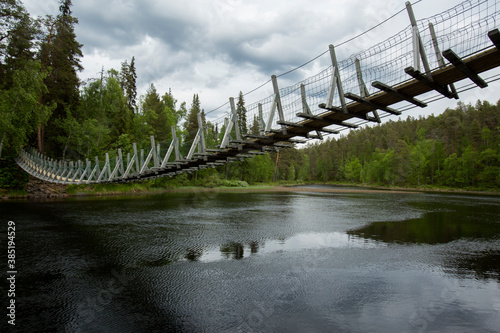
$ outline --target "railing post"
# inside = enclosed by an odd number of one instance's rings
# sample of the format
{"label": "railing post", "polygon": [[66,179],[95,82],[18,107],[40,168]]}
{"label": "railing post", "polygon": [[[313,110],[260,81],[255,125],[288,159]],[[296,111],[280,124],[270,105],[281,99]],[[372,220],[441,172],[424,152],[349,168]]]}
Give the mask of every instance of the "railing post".
{"label": "railing post", "polygon": [[355,60],[355,64],[357,75],[358,83],[360,91],[360,96],[363,98],[365,98],[369,96],[369,92],[364,82],[362,75],[361,67],[359,59],[356,58]]}
{"label": "railing post", "polygon": [[230,104],[232,115],[231,119],[235,130],[236,138],[237,141],[241,141],[241,136],[239,122],[237,111],[235,107],[234,99],[235,98],[231,97],[228,99],[230,100]]}
{"label": "railing post", "polygon": [[[274,90],[276,109],[277,107],[280,122],[285,122],[285,119],[281,101],[277,79],[276,75],[272,75],[271,80],[272,78],[273,92]],[[285,125],[281,125],[282,130],[283,134],[286,134],[286,127]]]}
{"label": "railing post", "polygon": [[200,134],[200,143],[199,143],[201,148],[200,151],[200,153],[205,154],[206,152],[206,146],[204,132],[203,123],[201,115],[201,113],[198,113],[197,117]]}
{"label": "railing post", "polygon": [[161,158],[160,153],[161,149],[160,151],[161,146],[160,148],[160,143],[157,143],[156,149],[156,153],[155,168],[159,168],[160,166],[160,162]]}
{"label": "railing post", "polygon": [[419,33],[417,24],[411,4],[408,0],[406,4],[407,11],[409,16],[412,28],[413,49],[414,63],[413,67],[416,71],[420,71],[420,58],[424,66],[425,72],[429,79],[429,80],[433,81],[430,68],[422,41]]}
{"label": "railing post", "polygon": [[234,106],[234,100],[231,96],[230,100],[231,110],[231,116],[230,120],[226,122],[225,131],[222,142],[220,146],[221,149],[225,149],[229,143],[231,132],[234,125],[237,138],[236,138],[239,142],[241,139],[238,126],[238,121],[235,107]]}
{"label": "railing post", "polygon": [[152,151],[151,149],[153,159],[154,167],[158,167],[158,157],[156,152],[156,148],[154,136],[150,136],[151,142]]}
{"label": "railing post", "polygon": [[138,173],[139,173],[140,168],[140,164],[138,156],[137,146],[135,142],[133,144],[133,150],[134,154],[133,158],[135,162],[135,172]]}
{"label": "railing post", "polygon": [[263,118],[263,113],[262,104],[260,103],[258,103],[259,119],[258,124],[259,130],[259,134],[264,136],[265,132],[266,125]]}
{"label": "railing post", "polygon": [[123,159],[122,152],[121,148],[118,148],[118,154],[120,166],[120,172],[122,176],[124,174],[124,170]]}
{"label": "railing post", "polygon": [[[441,68],[445,67],[445,63],[438,44],[436,33],[434,27],[433,23],[429,23],[429,28],[433,45],[438,63],[439,67],[440,68]],[[454,96],[458,97],[458,95],[455,87],[453,83],[449,84],[449,85],[451,92]]]}
{"label": "railing post", "polygon": [[333,99],[336,89],[338,90],[339,96],[340,101],[343,112],[347,114],[347,108],[343,89],[339,70],[335,52],[335,49],[333,45],[329,45],[329,49],[333,68],[332,69],[332,77],[330,86],[327,98],[327,102],[326,105],[327,109],[333,107]]}
{"label": "railing post", "polygon": [[95,156],[96,170],[97,175],[101,174],[100,173],[100,169],[99,160],[98,156]]}
{"label": "railing post", "polygon": [[167,164],[173,150],[174,150],[176,141],[175,128],[174,126],[171,127],[172,135],[172,140],[165,156],[164,159],[163,159],[160,167],[162,168],[166,167]]}

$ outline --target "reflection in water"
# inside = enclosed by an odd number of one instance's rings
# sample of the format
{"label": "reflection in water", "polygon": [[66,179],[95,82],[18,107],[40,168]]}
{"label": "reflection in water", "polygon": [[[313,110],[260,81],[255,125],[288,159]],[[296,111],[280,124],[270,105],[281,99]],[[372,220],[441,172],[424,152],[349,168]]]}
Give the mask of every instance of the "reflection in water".
{"label": "reflection in water", "polygon": [[244,256],[244,248],[243,244],[234,242],[221,246],[220,250],[221,254],[225,256],[226,258],[230,258],[238,260],[243,258]]}
{"label": "reflection in water", "polygon": [[497,278],[500,282],[500,251],[496,249],[487,249],[479,248],[477,241],[494,243],[500,236],[500,224],[496,221],[491,221],[487,219],[477,219],[463,214],[463,208],[450,212],[427,212],[420,218],[397,222],[375,222],[354,230],[347,231],[347,234],[388,243],[413,244],[444,244],[455,241],[462,242],[461,246],[456,246],[461,250],[448,253],[448,259],[444,262],[445,270],[456,275],[473,275],[477,278],[482,279]]}
{"label": "reflection in water", "polygon": [[458,267],[457,272],[461,272],[467,270],[475,273],[477,277],[483,279],[487,279],[496,278],[500,283],[500,251],[497,250],[472,256],[465,256],[458,259],[456,263]]}
{"label": "reflection in water", "polygon": [[345,233],[336,232],[334,233],[315,233],[301,234],[286,238],[282,238],[258,241],[252,241],[245,244],[244,243],[232,242],[222,245],[218,248],[208,248],[195,259],[204,262],[210,262],[227,259],[234,259],[238,260],[247,257],[258,254],[262,255],[279,252],[285,252],[314,249],[327,248],[337,248],[352,247],[361,248],[384,247],[382,243],[353,236]]}
{"label": "reflection in water", "polygon": [[187,249],[187,254],[186,252],[185,258],[190,261],[198,261],[203,254],[203,250],[199,248],[189,248],[191,249]]}
{"label": "reflection in water", "polygon": [[436,244],[445,243],[464,238],[488,240],[500,236],[500,224],[482,220],[475,220],[466,218],[460,216],[460,212],[430,212],[425,214],[420,218],[399,222],[375,222],[363,227],[353,230],[347,231],[348,234],[371,239],[382,241],[386,243],[403,243]]}

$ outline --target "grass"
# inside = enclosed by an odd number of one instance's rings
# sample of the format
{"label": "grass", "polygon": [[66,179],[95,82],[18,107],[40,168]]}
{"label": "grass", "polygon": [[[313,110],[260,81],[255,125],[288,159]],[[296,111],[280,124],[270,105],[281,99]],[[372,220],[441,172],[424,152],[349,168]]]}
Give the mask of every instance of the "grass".
{"label": "grass", "polygon": [[23,189],[13,189],[7,190],[3,189],[5,190],[0,190],[0,197],[11,198],[23,198],[27,196],[28,194],[28,192]]}

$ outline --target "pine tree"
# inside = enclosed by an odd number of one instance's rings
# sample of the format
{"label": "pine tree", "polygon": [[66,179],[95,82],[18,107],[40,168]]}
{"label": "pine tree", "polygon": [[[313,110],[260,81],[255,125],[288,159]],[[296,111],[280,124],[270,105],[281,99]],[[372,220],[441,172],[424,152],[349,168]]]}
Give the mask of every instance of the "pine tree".
{"label": "pine tree", "polygon": [[168,109],[162,101],[154,85],[152,84],[149,88],[142,104],[142,112],[148,125],[152,127],[155,138],[159,143],[168,139],[170,135],[172,122],[167,111]]}
{"label": "pine tree", "polygon": [[2,71],[6,74],[2,79],[0,85],[7,89],[12,83],[12,73],[16,70],[23,69],[28,61],[33,60],[35,55],[33,51],[34,42],[34,38],[37,31],[35,24],[23,7],[19,7],[17,12],[14,14],[17,18],[15,23],[10,27],[11,29],[6,36],[6,45],[0,48],[2,53],[1,55],[5,64]]}
{"label": "pine tree", "polygon": [[240,90],[238,101],[236,106],[236,110],[237,114],[240,133],[243,136],[248,133],[247,126],[246,124],[247,120],[246,115],[247,111],[245,107],[245,103],[243,94]]}
{"label": "pine tree", "polygon": [[132,113],[135,113],[136,106],[137,100],[137,89],[136,85],[137,77],[135,66],[135,57],[132,57],[130,66],[127,61],[123,61],[120,76],[120,85],[122,88],[127,99],[127,105],[129,109]]}
{"label": "pine tree", "polygon": [[185,125],[185,129],[188,133],[187,137],[193,139],[195,135],[198,128],[198,123],[197,116],[201,111],[200,103],[199,98],[197,93],[193,97],[192,103],[188,113]]}
{"label": "pine tree", "polygon": [[0,0],[0,64],[0,68],[6,57],[6,52],[9,42],[9,38],[23,16],[27,15],[25,10],[23,6],[16,0]]}
{"label": "pine tree", "polygon": [[202,112],[199,98],[198,94],[194,94],[190,110],[189,110],[186,121],[184,125],[185,131],[185,136],[183,148],[186,153],[190,148],[195,137],[198,129],[198,119],[197,117],[198,113]]}
{"label": "pine tree", "polygon": [[68,116],[68,112],[76,112],[79,101],[79,81],[77,72],[83,69],[80,63],[80,59],[83,55],[81,49],[82,45],[76,41],[76,35],[74,31],[74,26],[78,23],[78,19],[72,16],[71,7],[72,5],[71,0],[61,0],[59,10],[61,11],[55,21],[48,19],[47,24],[49,30],[41,46],[40,53],[40,58],[44,67],[53,69],[45,81],[48,92],[42,96],[41,104],[48,105],[56,101],[57,107],[53,113],[46,130],[49,145],[52,144],[53,156],[61,153],[59,146],[53,139],[62,135],[69,130],[56,125],[62,124],[64,119]]}
{"label": "pine tree", "polygon": [[260,134],[259,127],[259,123],[258,118],[255,114],[254,117],[252,125],[250,129],[250,133],[253,135],[258,135]]}

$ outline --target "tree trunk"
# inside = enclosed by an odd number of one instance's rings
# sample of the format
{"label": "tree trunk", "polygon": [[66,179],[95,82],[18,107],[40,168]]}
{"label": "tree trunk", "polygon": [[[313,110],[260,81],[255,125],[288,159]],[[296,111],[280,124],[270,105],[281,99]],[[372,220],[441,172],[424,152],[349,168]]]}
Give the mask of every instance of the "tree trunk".
{"label": "tree trunk", "polygon": [[3,145],[6,135],[5,131],[0,142],[0,157],[1,157],[3,146]]}
{"label": "tree trunk", "polygon": [[43,134],[43,129],[41,124],[39,123],[38,122],[37,131],[37,139],[38,151],[42,154],[44,154]]}

